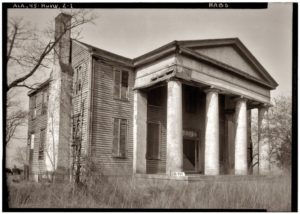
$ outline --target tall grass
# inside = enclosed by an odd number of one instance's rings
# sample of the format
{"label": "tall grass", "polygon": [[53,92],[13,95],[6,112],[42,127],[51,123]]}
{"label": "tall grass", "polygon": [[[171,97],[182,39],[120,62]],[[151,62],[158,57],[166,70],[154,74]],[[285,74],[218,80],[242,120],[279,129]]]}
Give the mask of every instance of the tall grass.
{"label": "tall grass", "polygon": [[291,206],[291,194],[290,177],[286,176],[282,176],[271,179],[264,179],[230,182],[232,181],[221,182],[203,181],[186,184],[181,182],[159,182],[147,183],[139,182],[131,177],[120,177],[116,178],[101,176],[94,176],[74,192],[70,183],[53,183],[55,184],[25,182],[16,184],[12,183],[8,184],[9,190],[9,207],[34,208],[34,207],[45,208],[192,208],[197,208],[238,209],[266,209],[269,211],[289,211]]}

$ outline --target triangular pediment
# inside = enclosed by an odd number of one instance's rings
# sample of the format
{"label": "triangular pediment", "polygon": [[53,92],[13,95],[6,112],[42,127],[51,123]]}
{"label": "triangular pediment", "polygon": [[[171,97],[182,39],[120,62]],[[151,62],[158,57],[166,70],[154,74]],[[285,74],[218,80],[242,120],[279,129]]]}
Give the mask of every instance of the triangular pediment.
{"label": "triangular pediment", "polygon": [[249,76],[252,78],[265,83],[274,89],[278,85],[276,82],[243,44],[236,38],[232,39],[227,39],[205,40],[179,41],[180,46],[188,49],[196,54],[203,56],[216,62],[233,68],[241,73],[241,75]]}
{"label": "triangular pediment", "polygon": [[213,47],[201,48],[197,48],[193,50],[196,51],[196,52],[216,60],[221,62],[238,69],[245,72],[251,76],[263,80],[265,80],[260,73],[243,58],[237,51],[234,47],[230,45],[226,45],[226,46]]}

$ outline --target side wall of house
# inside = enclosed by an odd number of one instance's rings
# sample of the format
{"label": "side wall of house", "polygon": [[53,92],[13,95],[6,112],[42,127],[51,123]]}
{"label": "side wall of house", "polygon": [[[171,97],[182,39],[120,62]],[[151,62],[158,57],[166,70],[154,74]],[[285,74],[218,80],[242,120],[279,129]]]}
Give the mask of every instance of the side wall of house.
{"label": "side wall of house", "polygon": [[[33,179],[33,176],[41,175],[45,173],[46,170],[45,165],[45,155],[47,154],[44,154],[44,159],[40,161],[38,157],[39,153],[39,146],[41,142],[40,136],[41,134],[41,130],[46,130],[47,124],[47,114],[42,114],[42,106],[43,92],[49,88],[46,88],[31,95],[30,94],[29,101],[29,107],[28,128],[28,151],[27,155],[30,155],[30,148],[31,134],[34,134],[34,142],[33,149],[32,160],[29,167],[29,173],[30,179]],[[36,99],[36,117],[33,117],[34,111],[33,99]],[[29,156],[27,159],[29,160]],[[46,146],[46,141],[45,144]]]}
{"label": "side wall of house", "polygon": [[[74,73],[73,76],[73,86],[72,103],[73,109],[69,109],[72,111],[72,119],[79,115],[80,119],[80,124],[82,136],[81,137],[81,158],[85,158],[88,153],[88,126],[89,104],[89,86],[91,70],[91,58],[90,54],[87,49],[83,47],[75,42],[72,42],[72,65]],[[80,89],[76,94],[75,92],[76,88],[77,80],[81,80],[81,84]],[[73,149],[71,146],[70,151],[71,155],[70,161],[72,166],[73,160]],[[80,65],[81,69],[78,78],[77,75],[78,75],[77,70]],[[74,126],[73,120],[72,123]],[[72,127],[70,127],[72,130],[73,131]]]}
{"label": "side wall of house", "polygon": [[[132,174],[133,150],[133,89],[135,76],[133,70],[129,67],[123,65],[111,60],[104,59],[99,57],[98,59],[93,59],[92,96],[92,118],[91,127],[92,131],[91,142],[91,154],[101,172],[108,175],[128,175]],[[112,153],[113,147],[113,138],[114,118],[127,119],[127,135],[125,157],[121,158],[113,157]],[[114,99],[114,70],[116,69],[126,71],[129,73],[128,84],[128,100]]]}

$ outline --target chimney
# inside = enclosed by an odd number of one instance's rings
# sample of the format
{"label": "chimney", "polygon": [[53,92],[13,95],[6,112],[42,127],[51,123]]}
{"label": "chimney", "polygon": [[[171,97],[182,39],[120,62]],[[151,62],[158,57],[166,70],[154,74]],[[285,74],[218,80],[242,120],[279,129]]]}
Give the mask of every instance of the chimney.
{"label": "chimney", "polygon": [[55,19],[55,40],[59,39],[61,37],[60,41],[58,43],[55,48],[55,60],[58,59],[60,63],[67,64],[69,64],[70,60],[70,56],[71,36],[71,30],[69,29],[71,25],[71,20],[72,16],[64,13],[60,13]]}
{"label": "chimney", "polygon": [[[70,169],[69,152],[70,152],[69,143],[72,138],[71,133],[72,122],[71,117],[72,111],[72,89],[73,71],[71,63],[71,40],[70,36],[71,30],[69,29],[71,24],[71,16],[67,14],[61,13],[55,18],[55,40],[60,39],[60,40],[55,47],[54,59],[52,72],[50,78],[51,80],[49,86],[49,96],[47,112],[47,132],[46,143],[47,155],[45,157],[45,163],[46,171],[55,176],[55,179],[59,179],[59,175],[67,175]],[[55,174],[51,173],[55,172]]]}

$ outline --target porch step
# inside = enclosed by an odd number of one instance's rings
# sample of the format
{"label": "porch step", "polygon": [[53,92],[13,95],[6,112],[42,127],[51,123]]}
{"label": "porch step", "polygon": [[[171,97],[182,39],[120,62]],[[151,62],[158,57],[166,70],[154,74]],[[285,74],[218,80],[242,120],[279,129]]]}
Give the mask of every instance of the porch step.
{"label": "porch step", "polygon": [[187,174],[184,176],[172,176],[164,174],[135,174],[134,177],[138,179],[149,180],[164,180],[183,181],[187,183],[192,182],[241,182],[245,182],[261,180],[271,180],[277,177],[275,176],[269,175],[218,175],[214,176],[195,174]]}

